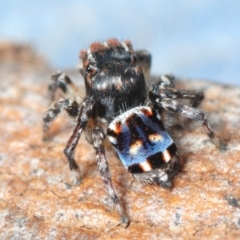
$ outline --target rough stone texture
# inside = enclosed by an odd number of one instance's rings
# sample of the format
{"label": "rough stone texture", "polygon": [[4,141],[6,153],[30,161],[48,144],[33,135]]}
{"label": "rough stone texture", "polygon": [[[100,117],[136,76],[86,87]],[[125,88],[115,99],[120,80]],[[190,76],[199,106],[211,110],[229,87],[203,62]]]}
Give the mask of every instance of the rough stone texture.
{"label": "rough stone texture", "polygon": [[[201,106],[207,115],[218,136],[227,143],[227,150],[219,152],[209,140],[202,127],[188,120],[184,120],[173,126],[173,136],[180,150],[181,155],[185,163],[181,173],[174,178],[174,186],[170,191],[157,186],[144,186],[137,182],[133,182],[130,176],[125,170],[111,148],[107,152],[114,184],[131,221],[130,225],[127,229],[120,225],[118,215],[109,202],[95,162],[95,154],[91,146],[82,138],[76,153],[76,158],[82,170],[84,180],[80,186],[72,187],[67,163],[62,151],[72,131],[73,126],[64,114],[54,122],[51,128],[52,138],[49,142],[42,142],[42,116],[50,104],[47,98],[47,86],[52,72],[47,69],[45,63],[29,49],[28,65],[21,57],[26,49],[16,45],[16,56],[12,44],[11,53],[17,61],[5,61],[7,51],[2,56],[0,47],[0,152],[0,239],[162,239],[240,239],[240,97],[240,89],[236,87],[224,86],[202,81],[182,81],[178,84],[183,88],[204,90],[206,98]],[[77,73],[70,72],[70,76],[83,88],[83,83]]]}

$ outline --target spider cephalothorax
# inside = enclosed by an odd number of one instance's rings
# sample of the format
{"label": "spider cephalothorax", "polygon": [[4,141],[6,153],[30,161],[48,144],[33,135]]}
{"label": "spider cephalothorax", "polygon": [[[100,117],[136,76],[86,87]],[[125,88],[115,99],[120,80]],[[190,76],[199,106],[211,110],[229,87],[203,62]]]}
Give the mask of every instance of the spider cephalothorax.
{"label": "spider cephalothorax", "polygon": [[86,95],[90,96],[94,99],[95,103],[93,107],[93,111],[94,117],[100,117],[110,121],[119,111],[123,102],[127,108],[128,107],[141,104],[147,99],[147,94],[143,72],[137,62],[137,57],[133,50],[130,42],[126,41],[121,43],[113,38],[104,43],[93,43],[87,51],[81,51],[82,69],[82,73],[85,79]]}
{"label": "spider cephalothorax", "polygon": [[[128,219],[125,214],[113,187],[110,175],[103,142],[106,134],[123,164],[132,176],[143,183],[160,185],[167,188],[171,187],[171,180],[178,170],[179,160],[177,152],[177,147],[164,127],[165,120],[162,118],[168,111],[177,113],[194,120],[203,126],[213,142],[217,144],[217,140],[204,113],[196,109],[204,97],[201,91],[178,90],[174,88],[174,77],[170,75],[165,75],[160,78],[159,82],[148,88],[146,83],[149,73],[149,68],[151,61],[151,56],[145,51],[134,52],[130,41],[119,42],[115,39],[110,39],[103,43],[97,42],[90,45],[89,49],[80,52],[81,64],[80,72],[84,76],[86,96],[83,100],[78,92],[78,88],[64,73],[58,73],[52,76],[52,83],[49,88],[54,96],[55,90],[59,87],[65,95],[64,99],[54,102],[44,116],[43,121],[44,137],[47,138],[47,132],[50,124],[63,109],[72,117],[76,119],[77,123],[64,151],[71,170],[75,173],[77,184],[80,180],[80,170],[74,158],[75,150],[81,135],[84,130],[87,141],[92,144],[96,151],[96,158],[99,170],[107,189],[109,195],[120,214],[122,223],[127,223]],[[190,106],[180,104],[177,99],[190,99]],[[107,129],[101,127],[107,124]]]}

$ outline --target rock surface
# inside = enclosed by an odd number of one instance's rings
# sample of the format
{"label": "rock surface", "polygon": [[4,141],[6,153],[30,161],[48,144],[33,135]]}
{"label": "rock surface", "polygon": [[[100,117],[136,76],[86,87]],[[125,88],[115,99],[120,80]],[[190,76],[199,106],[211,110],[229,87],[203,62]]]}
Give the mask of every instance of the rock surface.
{"label": "rock surface", "polygon": [[[107,152],[114,185],[131,221],[127,229],[120,225],[118,215],[108,200],[104,186],[97,169],[94,150],[82,137],[79,144],[76,154],[77,161],[81,167],[83,178],[81,185],[72,188],[70,174],[66,160],[62,152],[74,126],[69,122],[68,117],[64,114],[57,119],[51,127],[52,140],[48,142],[42,142],[42,116],[50,104],[47,98],[47,86],[52,73],[44,62],[31,51],[29,65],[21,56],[19,52],[27,50],[18,46],[16,61],[5,61],[0,46],[0,135],[0,239],[201,239],[240,239],[240,233],[240,89],[202,81],[193,81],[185,80],[178,83],[181,88],[203,90],[206,97],[200,107],[205,111],[216,133],[227,145],[227,150],[219,151],[209,140],[202,127],[188,120],[184,120],[173,126],[172,133],[184,162],[183,170],[174,178],[174,186],[170,191],[157,186],[146,186],[134,181],[125,170],[111,148]],[[70,72],[70,76],[84,90],[83,82],[76,70],[76,73]],[[14,56],[14,51],[10,53]]]}

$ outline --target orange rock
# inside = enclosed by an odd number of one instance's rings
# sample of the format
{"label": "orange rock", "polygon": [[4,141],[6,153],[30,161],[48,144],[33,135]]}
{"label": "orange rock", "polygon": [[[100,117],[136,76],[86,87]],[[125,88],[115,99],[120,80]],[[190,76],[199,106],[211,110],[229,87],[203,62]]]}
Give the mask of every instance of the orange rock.
{"label": "orange rock", "polygon": [[[173,127],[172,134],[178,146],[181,155],[185,163],[181,173],[175,177],[173,189],[168,190],[155,186],[144,186],[137,182],[133,182],[112,150],[107,151],[114,185],[131,221],[130,226],[126,229],[119,225],[118,215],[109,202],[101,179],[97,169],[94,152],[91,146],[82,138],[76,153],[76,158],[82,170],[83,178],[82,184],[74,188],[70,184],[70,174],[65,157],[62,152],[73,128],[64,115],[54,123],[51,129],[52,139],[48,142],[42,142],[42,115],[49,105],[46,96],[47,85],[51,74],[45,67],[40,70],[32,64],[27,73],[23,68],[28,66],[22,66],[15,71],[9,71],[9,68],[1,68],[0,75],[0,130],[1,134],[0,143],[0,180],[1,184],[0,197],[0,239],[43,239],[47,238],[58,239],[164,239],[170,239],[174,238],[183,239],[240,239],[240,233],[240,123],[239,119],[240,89],[236,87],[229,87],[202,81],[181,81],[181,86],[191,89],[205,89],[206,97],[202,105],[203,109],[207,111],[209,119],[218,136],[227,143],[227,151],[218,151],[209,140],[201,126],[191,122],[179,122],[182,128]],[[18,60],[18,52],[27,51],[19,56],[30,56],[29,48],[17,49],[11,45],[9,54]],[[79,75],[71,73],[73,77],[81,79]],[[0,58],[4,52],[0,47]]]}

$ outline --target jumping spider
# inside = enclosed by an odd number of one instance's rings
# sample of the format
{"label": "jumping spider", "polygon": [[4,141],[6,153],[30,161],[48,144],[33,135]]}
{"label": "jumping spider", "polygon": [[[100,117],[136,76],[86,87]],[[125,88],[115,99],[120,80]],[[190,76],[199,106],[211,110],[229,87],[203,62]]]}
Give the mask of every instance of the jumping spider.
{"label": "jumping spider", "polygon": [[[202,125],[213,142],[217,144],[217,139],[204,113],[195,108],[204,99],[203,93],[199,91],[179,90],[174,89],[174,77],[170,75],[165,75],[160,78],[159,82],[148,88],[145,79],[148,74],[148,68],[145,69],[145,78],[142,70],[143,66],[150,66],[151,56],[145,51],[134,52],[130,41],[119,42],[115,39],[110,39],[103,43],[98,42],[91,44],[88,50],[84,50],[80,52],[81,66],[80,72],[84,76],[86,96],[82,101],[77,88],[67,75],[60,73],[53,75],[50,89],[53,95],[56,89],[60,88],[65,95],[64,99],[54,102],[43,117],[43,128],[46,139],[49,125],[63,109],[72,117],[76,119],[77,123],[72,135],[67,143],[64,153],[68,161],[70,170],[75,171],[76,183],[80,181],[80,170],[74,158],[75,150],[82,133],[84,131],[88,142],[92,144],[96,152],[96,158],[99,170],[107,189],[108,194],[115,205],[120,215],[122,223],[127,223],[128,219],[125,214],[112,184],[103,142],[106,134],[126,169],[130,172],[135,179],[148,184],[157,184],[169,189],[171,185],[171,180],[178,170],[179,160],[176,146],[164,127],[164,115],[169,112],[175,112],[193,120]],[[177,99],[190,99],[191,105],[181,105]],[[101,126],[108,124],[107,130]]]}

